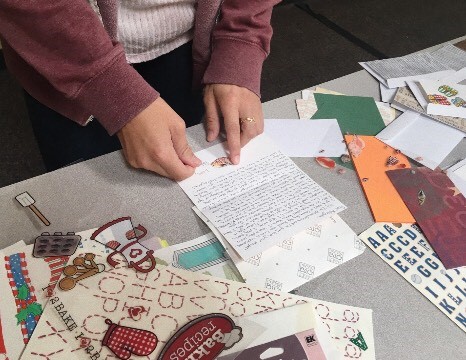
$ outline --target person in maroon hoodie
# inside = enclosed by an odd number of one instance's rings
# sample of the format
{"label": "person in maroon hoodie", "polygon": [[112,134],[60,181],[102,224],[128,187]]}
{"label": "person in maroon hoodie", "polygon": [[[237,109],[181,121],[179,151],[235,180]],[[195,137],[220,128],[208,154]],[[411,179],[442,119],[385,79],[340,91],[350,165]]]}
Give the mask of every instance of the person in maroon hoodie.
{"label": "person in maroon hoodie", "polygon": [[[216,139],[223,124],[226,132],[230,160],[235,164],[239,163],[241,147],[263,131],[263,117],[260,99],[260,80],[262,65],[270,50],[271,29],[270,20],[273,7],[278,0],[88,0],[65,0],[41,1],[1,0],[0,5],[0,36],[8,69],[19,81],[26,91],[26,101],[33,127],[46,164],[49,170],[79,159],[91,157],[117,149],[121,145],[126,159],[133,167],[146,169],[176,180],[190,177],[200,162],[189,147],[184,127],[199,122],[203,114],[202,103],[203,99],[208,142]],[[203,89],[203,95],[190,92],[192,84],[196,90]]]}

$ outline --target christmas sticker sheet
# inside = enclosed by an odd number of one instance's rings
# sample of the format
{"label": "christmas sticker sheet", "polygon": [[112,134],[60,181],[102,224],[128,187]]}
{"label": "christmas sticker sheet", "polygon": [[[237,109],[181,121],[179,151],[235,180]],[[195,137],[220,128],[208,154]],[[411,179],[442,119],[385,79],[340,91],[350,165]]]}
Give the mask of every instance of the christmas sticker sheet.
{"label": "christmas sticker sheet", "polygon": [[466,332],[466,311],[462,305],[466,299],[466,268],[462,267],[446,270],[436,253],[432,249],[424,235],[415,225],[407,224],[378,223],[359,235],[362,240],[391,267],[402,276],[441,311],[446,315],[460,328]]}
{"label": "christmas sticker sheet", "polygon": [[[302,303],[311,303],[319,319],[344,357],[370,359],[375,358],[371,310],[326,302],[254,287],[241,283],[200,274],[158,264],[151,272],[143,273],[128,269],[122,260],[115,268],[106,264],[106,257],[101,254],[85,254],[81,252],[73,257],[72,263],[78,273],[85,273],[87,263],[92,269],[104,265],[106,269],[79,280],[68,270],[64,273],[75,286],[68,290],[56,289],[23,355],[22,360],[44,358],[51,359],[127,359],[131,358],[158,359],[196,359],[195,355],[186,358],[187,353],[200,353],[208,348],[233,348],[240,331],[234,323],[235,318],[276,310]],[[193,327],[199,326],[198,345],[191,341],[187,351],[179,342],[187,332],[192,331]],[[350,341],[359,333],[364,334],[368,349],[364,350]],[[206,316],[216,316],[211,324]],[[171,351],[172,357],[164,357]]]}
{"label": "christmas sticker sheet", "polygon": [[[68,256],[55,256],[33,257],[34,244],[26,245],[23,240],[0,251],[0,357],[2,353],[10,360],[19,359],[24,348],[28,343],[34,330],[38,323],[45,306],[60,278],[69,258]],[[78,248],[87,251],[94,251],[103,254],[109,253],[106,248],[89,239],[90,230],[75,234],[81,238]]]}
{"label": "christmas sticker sheet", "polygon": [[64,257],[54,257],[36,258],[32,256],[33,245],[26,245],[6,253],[0,252],[0,303],[1,319],[4,341],[5,352],[10,360],[19,358],[22,350],[29,341],[42,313],[43,308],[61,275],[68,258]]}

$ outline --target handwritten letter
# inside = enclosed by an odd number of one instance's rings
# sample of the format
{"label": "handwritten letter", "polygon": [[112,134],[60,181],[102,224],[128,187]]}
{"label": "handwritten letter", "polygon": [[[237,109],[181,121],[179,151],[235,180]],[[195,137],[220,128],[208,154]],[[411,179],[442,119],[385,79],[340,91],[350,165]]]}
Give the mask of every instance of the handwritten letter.
{"label": "handwritten letter", "polygon": [[345,209],[344,205],[311,179],[294,164],[292,160],[282,154],[267,137],[261,136],[252,141],[242,152],[242,164],[235,166],[231,165],[219,168],[211,167],[210,162],[217,156],[227,156],[219,151],[224,149],[220,144],[196,154],[205,164],[190,178],[179,183],[195,204],[223,235],[241,256],[246,259],[288,238],[327,217]]}

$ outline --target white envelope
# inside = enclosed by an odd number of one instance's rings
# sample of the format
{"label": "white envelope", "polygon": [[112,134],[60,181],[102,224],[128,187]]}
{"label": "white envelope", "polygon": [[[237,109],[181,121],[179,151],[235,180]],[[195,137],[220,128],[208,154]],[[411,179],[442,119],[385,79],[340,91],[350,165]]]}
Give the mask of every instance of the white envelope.
{"label": "white envelope", "polygon": [[417,161],[427,167],[433,170],[438,166],[458,144],[461,141],[465,134],[461,131],[446,125],[413,111],[407,110],[376,136],[381,141],[400,151],[407,156]]}
{"label": "white envelope", "polygon": [[293,157],[317,157],[321,156],[332,157],[339,157],[343,154],[347,154],[347,151],[340,128],[336,119],[310,120],[284,119],[266,119],[265,124],[264,133],[269,136],[286,156]]}

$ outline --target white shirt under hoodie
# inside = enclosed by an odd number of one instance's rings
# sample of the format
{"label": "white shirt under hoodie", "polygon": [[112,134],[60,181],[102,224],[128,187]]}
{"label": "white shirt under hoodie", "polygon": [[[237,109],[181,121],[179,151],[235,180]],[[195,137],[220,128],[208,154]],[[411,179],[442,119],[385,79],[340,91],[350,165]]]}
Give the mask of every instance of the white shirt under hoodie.
{"label": "white shirt under hoodie", "polygon": [[127,61],[130,63],[138,63],[148,61],[167,53],[192,40],[193,34],[195,7],[196,0],[119,0],[118,5],[118,41],[124,45]]}

